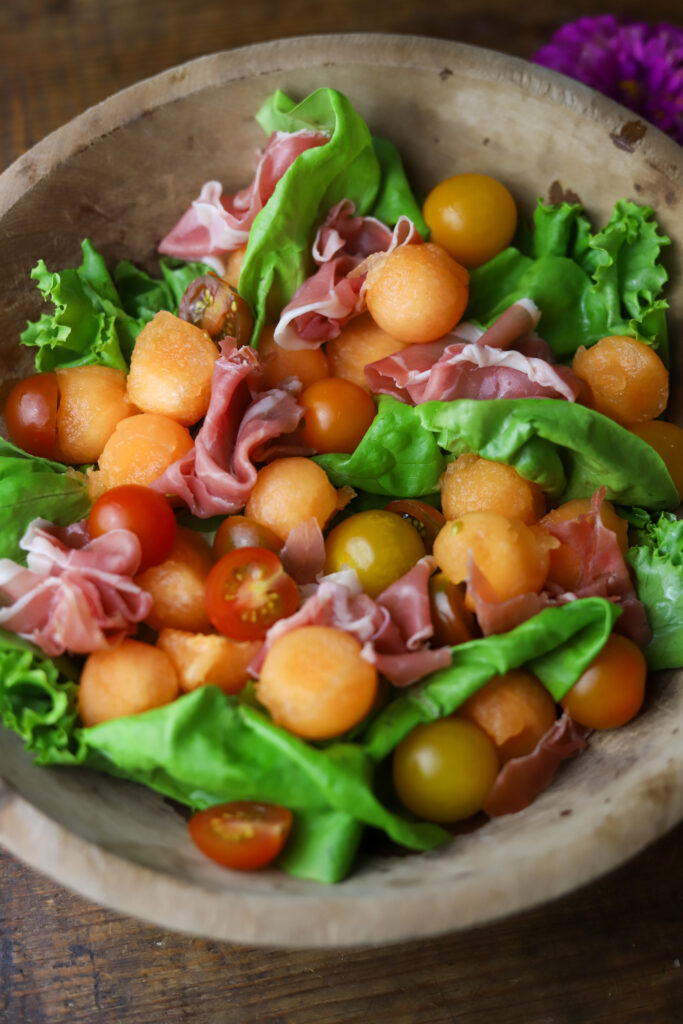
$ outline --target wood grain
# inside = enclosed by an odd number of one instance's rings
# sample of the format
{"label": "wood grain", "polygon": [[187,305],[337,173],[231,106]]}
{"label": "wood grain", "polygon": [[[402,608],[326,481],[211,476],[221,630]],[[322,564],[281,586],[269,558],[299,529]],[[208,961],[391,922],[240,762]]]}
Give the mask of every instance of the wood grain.
{"label": "wood grain", "polygon": [[[3,853],[0,858],[0,1020],[13,1024],[185,1024],[254,1024],[342,1024],[351,1021],[487,1024],[603,1024],[676,1024],[683,1021],[683,900],[680,883],[682,825],[629,864],[570,897],[488,927],[439,939],[375,949],[296,952],[220,944],[170,933],[102,909],[56,885]],[[596,11],[591,3],[565,0],[552,6],[538,0],[511,7],[508,0],[452,0],[368,5],[360,0],[325,5],[307,0],[252,0],[244,4],[171,0],[4,0],[0,14],[0,167],[4,167],[43,136],[109,94],[172,65],[212,51],[277,37],[333,31],[391,31],[440,36],[529,57],[561,22]],[[681,21],[679,0],[655,0],[646,11],[651,21]],[[643,5],[630,1],[600,8],[643,17]]]}

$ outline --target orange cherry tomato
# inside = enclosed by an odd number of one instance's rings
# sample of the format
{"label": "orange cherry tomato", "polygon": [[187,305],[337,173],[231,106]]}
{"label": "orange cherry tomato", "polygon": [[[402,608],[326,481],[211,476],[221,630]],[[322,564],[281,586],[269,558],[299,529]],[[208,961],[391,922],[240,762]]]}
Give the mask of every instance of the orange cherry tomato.
{"label": "orange cherry tomato", "polygon": [[397,499],[386,505],[385,509],[394,513],[409,521],[420,534],[427,552],[431,553],[435,539],[446,520],[444,516],[437,508],[417,499]]}
{"label": "orange cherry tomato", "polygon": [[216,558],[220,558],[231,551],[243,547],[254,547],[265,548],[278,554],[283,546],[283,540],[268,527],[254,519],[243,515],[233,515],[226,518],[219,526],[213,541],[213,551]]}
{"label": "orange cherry tomato", "polygon": [[265,866],[278,856],[290,833],[292,822],[292,812],[280,806],[249,801],[235,801],[214,806],[194,814],[188,822],[189,833],[196,846],[209,858],[224,866],[239,870],[253,870]]}
{"label": "orange cherry tomato", "polygon": [[53,372],[47,372],[32,375],[14,385],[7,398],[4,413],[8,433],[11,441],[20,448],[32,455],[49,459],[56,459],[56,434],[59,393],[57,375]]}
{"label": "orange cherry tomato", "polygon": [[298,605],[298,590],[294,581],[285,571],[277,555],[268,549],[257,547],[240,547],[226,554],[213,566],[207,578],[205,588],[205,603],[208,616],[214,627],[225,635],[239,641],[263,640],[270,626],[280,619],[294,613]]}
{"label": "orange cherry tomato", "polygon": [[444,249],[458,262],[468,268],[476,267],[491,259],[509,245],[517,226],[517,211],[515,201],[506,187],[494,178],[479,173],[465,173],[452,176],[439,183],[428,195],[423,208],[423,215],[431,233],[431,240]]}
{"label": "orange cherry tomato", "polygon": [[575,721],[589,728],[606,729],[617,727],[626,723],[636,716],[643,703],[647,670],[645,658],[641,650],[629,639],[613,632],[609,637],[605,645],[560,703]]}
{"label": "orange cherry tomato", "polygon": [[369,394],[358,385],[344,378],[328,377],[316,381],[304,390],[299,399],[299,404],[304,407],[304,417],[300,432],[303,442],[319,453],[350,453],[355,450],[376,415],[375,403]]}
{"label": "orange cherry tomato", "polygon": [[213,274],[207,274],[196,279],[189,285],[182,297],[179,308],[179,317],[206,331],[212,339],[219,340],[228,336],[234,337],[238,346],[249,343],[253,327],[253,314],[247,302],[224,280]]}
{"label": "orange cherry tomato", "polygon": [[430,610],[434,632],[434,644],[442,646],[454,646],[468,641],[479,635],[474,614],[466,607],[463,584],[453,584],[443,572],[438,572],[430,577],[429,587]]}
{"label": "orange cherry tomato", "polygon": [[141,544],[141,561],[138,571],[141,572],[164,561],[171,552],[176,533],[176,520],[172,509],[163,495],[145,486],[134,484],[126,484],[107,490],[92,506],[88,519],[88,526],[91,537],[97,537],[114,529],[126,529],[136,534]]}

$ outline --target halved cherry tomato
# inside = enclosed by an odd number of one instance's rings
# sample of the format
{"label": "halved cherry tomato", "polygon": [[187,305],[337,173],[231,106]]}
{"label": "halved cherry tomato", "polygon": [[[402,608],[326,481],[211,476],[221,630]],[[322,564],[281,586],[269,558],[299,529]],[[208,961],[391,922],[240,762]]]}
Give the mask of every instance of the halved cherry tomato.
{"label": "halved cherry tomato", "polygon": [[140,542],[142,552],[139,573],[162,562],[169,556],[176,534],[176,520],[172,509],[163,495],[145,486],[134,484],[126,484],[107,490],[93,505],[88,518],[88,526],[91,537],[97,537],[114,529],[126,529],[136,534]]}
{"label": "halved cherry tomato", "polygon": [[59,395],[57,376],[53,371],[31,375],[17,383],[10,392],[6,402],[4,413],[8,434],[13,443],[32,455],[50,459],[56,459],[56,430]]}
{"label": "halved cherry tomato", "polygon": [[300,432],[303,442],[319,453],[352,453],[358,445],[375,417],[377,411],[373,399],[362,387],[344,378],[328,377],[314,382],[303,391],[298,401],[305,411]]}
{"label": "halved cherry tomato", "polygon": [[422,538],[427,552],[431,553],[434,541],[445,522],[445,517],[437,508],[417,499],[396,499],[385,506],[386,510],[394,513],[409,521],[417,530]]}
{"label": "halved cherry tomato", "polygon": [[280,806],[249,801],[235,801],[214,806],[194,814],[188,822],[189,833],[195,844],[206,856],[224,866],[240,870],[252,870],[265,866],[278,856],[288,837],[292,822],[291,810]]}
{"label": "halved cherry tomato", "polygon": [[430,609],[434,632],[435,644],[452,646],[469,641],[479,634],[474,616],[465,603],[464,586],[452,583],[443,572],[437,572],[429,578],[429,589]]}
{"label": "halved cherry tomato", "polygon": [[638,713],[644,700],[647,666],[643,653],[631,640],[619,634],[611,633],[602,649],[560,703],[573,719],[580,724],[592,729],[611,729],[627,723]]}
{"label": "halved cherry tomato", "polygon": [[238,346],[248,344],[253,328],[253,314],[248,304],[228,283],[212,273],[196,278],[188,287],[180,301],[179,316],[204,330],[215,340],[230,336],[235,338]]}
{"label": "halved cherry tomato", "polygon": [[298,592],[295,582],[285,571],[277,555],[272,551],[259,547],[241,547],[223,556],[212,568],[207,578],[205,590],[205,604],[210,621],[220,633],[240,641],[264,639],[269,627],[279,619],[293,614],[298,604]]}
{"label": "halved cherry tomato", "polygon": [[233,515],[226,518],[219,526],[213,541],[213,551],[216,558],[220,558],[231,551],[243,547],[254,547],[265,548],[276,553],[280,551],[283,545],[283,540],[268,527],[254,519],[243,515]]}

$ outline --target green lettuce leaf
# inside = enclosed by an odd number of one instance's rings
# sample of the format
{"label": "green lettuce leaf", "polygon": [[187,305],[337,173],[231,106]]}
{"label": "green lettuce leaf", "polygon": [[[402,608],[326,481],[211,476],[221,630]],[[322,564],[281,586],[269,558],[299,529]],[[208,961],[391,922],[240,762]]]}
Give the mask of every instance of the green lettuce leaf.
{"label": "green lettuce leaf", "polygon": [[30,455],[0,437],[0,556],[24,563],[25,555],[18,543],[32,519],[41,517],[59,525],[68,525],[86,516],[90,509],[90,498],[85,475],[58,463]]}
{"label": "green lettuce leaf", "polygon": [[557,702],[563,697],[604,645],[621,610],[603,598],[585,598],[559,607],[546,609],[509,632],[471,641],[453,648],[451,665],[425,678],[389,704],[369,726],[363,740],[364,747],[372,760],[381,761],[417,725],[451,714],[494,675],[525,666],[537,675]]}
{"label": "green lettuce leaf", "polygon": [[456,455],[474,451],[486,458],[514,466],[522,476],[537,483],[554,500],[561,501],[590,496],[604,483],[609,500],[626,505],[636,505],[655,510],[677,508],[679,501],[675,486],[663,461],[650,445],[612,420],[581,405],[560,399],[531,399],[459,400],[448,402],[427,402],[415,408],[422,425],[433,432],[440,447]]}
{"label": "green lettuce leaf", "polygon": [[177,314],[181,299],[186,289],[196,278],[211,272],[209,267],[199,262],[187,262],[164,256],[158,261],[163,276],[156,279],[128,260],[120,261],[114,269],[114,279],[120,298],[121,305],[127,314],[144,324],[153,318],[157,312],[164,310]]}
{"label": "green lettuce leaf", "polygon": [[644,604],[653,636],[646,652],[648,667],[652,670],[683,667],[683,522],[670,513],[663,513],[635,532],[635,543],[628,551],[626,559],[635,573],[637,594]]}
{"label": "green lettuce leaf", "polygon": [[392,226],[403,212],[414,219],[419,230],[427,234],[427,229],[408,185],[398,153],[389,142],[373,139],[366,124],[344,95],[333,89],[320,88],[297,105],[280,90],[271,95],[255,117],[267,135],[274,131],[321,130],[329,134],[328,143],[301,153],[278,182],[273,194],[255,219],[251,229],[239,282],[240,293],[255,311],[254,344],[266,319],[274,319],[312,270],[310,251],[315,231],[333,205],[345,198],[353,200],[358,215],[374,214]]}
{"label": "green lettuce leaf", "polygon": [[559,361],[569,361],[579,346],[588,346],[609,334],[624,334],[640,338],[653,346],[667,360],[666,301],[660,297],[668,275],[660,262],[661,249],[671,241],[658,233],[651,208],[623,200],[616,203],[610,220],[603,230],[593,233],[582,207],[576,204],[547,205],[539,201],[534,216],[534,231],[526,250],[512,246],[470,274],[470,298],[465,317],[486,328],[513,302],[524,297],[530,297],[541,309],[540,335],[550,343]]}
{"label": "green lettuce leaf", "polygon": [[336,487],[346,485],[371,493],[391,496],[416,497],[435,491],[446,462],[431,431],[422,425],[418,408],[407,405],[390,396],[380,396],[377,414],[360,443],[352,454],[331,454],[315,456],[313,460],[323,467]]}

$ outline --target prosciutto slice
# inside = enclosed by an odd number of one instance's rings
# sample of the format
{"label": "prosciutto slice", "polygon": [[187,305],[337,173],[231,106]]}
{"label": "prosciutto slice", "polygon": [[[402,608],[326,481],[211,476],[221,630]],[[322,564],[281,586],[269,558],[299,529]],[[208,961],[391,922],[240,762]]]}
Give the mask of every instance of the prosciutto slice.
{"label": "prosciutto slice", "polygon": [[299,610],[291,616],[276,623],[269,631],[260,654],[249,668],[257,676],[268,649],[278,637],[302,626],[323,625],[343,630],[356,637],[363,647],[362,653],[389,681],[398,686],[409,685],[431,672],[451,663],[450,647],[430,648],[425,645],[433,632],[429,610],[427,583],[435,564],[430,556],[426,556],[403,577],[374,600],[362,591],[356,573],[352,570],[344,570],[321,579],[318,584],[310,588]]}
{"label": "prosciutto slice", "polygon": [[586,748],[589,731],[576,723],[564,712],[538,743],[530,755],[509,760],[499,773],[487,799],[484,810],[491,818],[518,812],[531,804],[538,794],[548,787],[561,763],[568,758],[575,756]]}
{"label": "prosciutto slice", "polygon": [[225,269],[224,256],[247,242],[252,223],[272,194],[277,183],[298,156],[308,149],[325,144],[330,137],[323,132],[303,130],[294,133],[273,132],[259,160],[253,181],[249,186],[233,194],[224,196],[221,184],[213,180],[205,182],[197,198],[159,245],[159,252],[186,260],[199,260],[211,266],[221,275]]}
{"label": "prosciutto slice", "polygon": [[6,605],[0,609],[0,626],[35,643],[51,658],[66,652],[87,653],[113,646],[151,612],[153,597],[134,583],[132,578],[139,566],[141,554],[138,538],[129,530],[113,530],[91,541],[85,530],[61,530],[45,520],[37,519],[31,523],[19,545],[28,552],[26,568],[8,559],[0,559],[0,594]]}
{"label": "prosciutto slice", "polygon": [[[282,386],[253,394],[249,384],[258,383],[260,368],[258,355],[248,347],[237,348],[229,342],[224,342],[218,359],[214,365],[209,408],[195,439],[195,444],[182,458],[174,463],[151,485],[153,489],[181,500],[197,517],[206,518],[216,514],[231,514],[244,508],[256,478],[257,470],[253,460],[254,451],[262,450],[270,440],[295,430],[304,412],[291,390]],[[298,390],[299,382],[293,382],[292,388]]]}
{"label": "prosciutto slice", "polygon": [[374,254],[392,251],[395,247],[420,241],[419,232],[405,215],[399,219],[393,231],[376,218],[355,216],[355,206],[351,200],[345,199],[333,207],[317,233],[312,250],[313,258],[319,269],[301,285],[282,312],[274,333],[275,341],[285,349],[318,348],[322,343],[338,336],[349,318],[364,311],[365,261]]}

